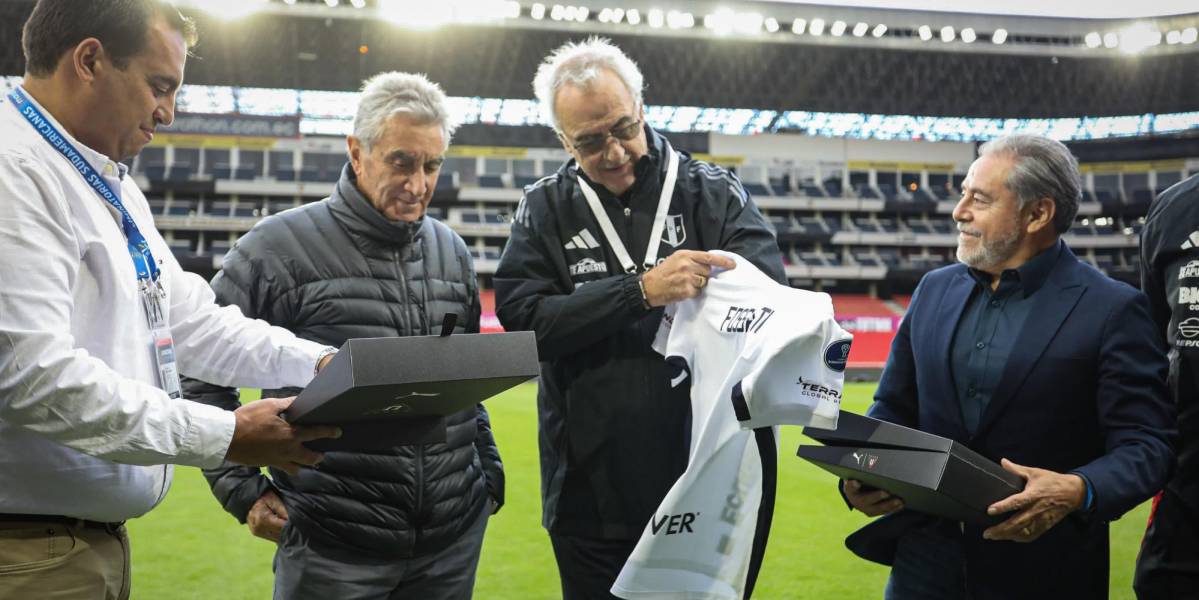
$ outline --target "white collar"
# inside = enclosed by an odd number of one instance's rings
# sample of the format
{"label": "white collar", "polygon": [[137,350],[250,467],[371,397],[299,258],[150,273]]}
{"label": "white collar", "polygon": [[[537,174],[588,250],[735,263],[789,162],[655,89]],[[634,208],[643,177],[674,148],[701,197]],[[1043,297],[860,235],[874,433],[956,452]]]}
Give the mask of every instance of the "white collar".
{"label": "white collar", "polygon": [[127,173],[128,167],[87,146],[72,136],[52,114],[35,99],[23,86],[19,84],[18,88],[28,101],[37,108],[44,118],[52,124],[65,139],[71,143],[79,153],[91,166],[97,172],[107,177],[116,177],[122,179]]}

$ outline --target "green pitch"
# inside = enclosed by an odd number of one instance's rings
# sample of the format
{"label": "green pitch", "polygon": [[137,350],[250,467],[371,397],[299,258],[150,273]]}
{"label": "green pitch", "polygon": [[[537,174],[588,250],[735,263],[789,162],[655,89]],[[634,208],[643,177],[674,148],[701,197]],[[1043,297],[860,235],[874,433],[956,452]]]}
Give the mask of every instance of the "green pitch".
{"label": "green pitch", "polygon": [[[133,599],[261,599],[271,597],[273,544],[254,537],[219,507],[198,470],[180,467],[167,500],[147,517],[129,523],[133,557]],[[835,489],[834,477],[794,457],[795,447],[804,440],[796,427],[783,427],[781,435],[779,493],[769,545],[755,599],[856,599],[881,598],[887,569],[857,558],[844,549],[842,538],[868,520],[858,512],[849,513]],[[489,523],[474,595],[481,600],[553,599],[560,596],[556,570],[546,532],[541,528],[536,433],[535,385],[528,384],[487,402],[507,474],[507,503]],[[1131,599],[1131,573],[1148,508],[1143,506],[1112,525],[1112,600]],[[874,384],[850,384],[843,403],[846,409],[861,412],[869,405]]]}

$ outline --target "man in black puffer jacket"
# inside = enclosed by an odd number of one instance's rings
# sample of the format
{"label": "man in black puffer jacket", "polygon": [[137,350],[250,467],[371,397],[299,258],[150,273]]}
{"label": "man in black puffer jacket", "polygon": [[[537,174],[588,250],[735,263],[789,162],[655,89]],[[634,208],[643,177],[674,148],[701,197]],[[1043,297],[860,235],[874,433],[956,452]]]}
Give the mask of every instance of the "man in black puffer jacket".
{"label": "man in black puffer jacket", "polygon": [[[479,294],[471,257],[462,239],[444,224],[425,215],[452,130],[441,88],[418,75],[385,73],[366,82],[349,144],[350,158],[330,198],[266,218],[237,242],[211,284],[220,303],[238,305],[245,314],[288,328],[300,337],[337,347],[349,338],[438,334],[445,313],[459,314],[456,332],[478,333],[480,313]],[[447,417],[447,442],[421,446],[402,446],[379,452],[328,452],[317,468],[303,468],[297,477],[272,469],[270,480],[258,470],[229,464],[204,472],[218,500],[256,535],[277,541],[275,598],[470,598],[487,516],[503,503],[503,470],[484,407]],[[232,409],[238,406],[236,391],[189,381],[186,386],[196,400]],[[268,395],[292,395],[294,390],[264,391]]]}

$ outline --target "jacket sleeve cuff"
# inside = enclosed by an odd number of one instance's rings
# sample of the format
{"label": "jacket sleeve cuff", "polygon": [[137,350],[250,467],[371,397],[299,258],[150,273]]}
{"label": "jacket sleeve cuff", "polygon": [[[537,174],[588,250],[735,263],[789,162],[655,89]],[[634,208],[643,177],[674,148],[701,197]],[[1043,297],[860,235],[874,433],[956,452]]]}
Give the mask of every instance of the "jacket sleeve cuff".
{"label": "jacket sleeve cuff", "polygon": [[630,274],[625,276],[621,284],[622,295],[625,300],[625,304],[634,315],[642,315],[652,310],[648,306],[642,292],[641,274]]}

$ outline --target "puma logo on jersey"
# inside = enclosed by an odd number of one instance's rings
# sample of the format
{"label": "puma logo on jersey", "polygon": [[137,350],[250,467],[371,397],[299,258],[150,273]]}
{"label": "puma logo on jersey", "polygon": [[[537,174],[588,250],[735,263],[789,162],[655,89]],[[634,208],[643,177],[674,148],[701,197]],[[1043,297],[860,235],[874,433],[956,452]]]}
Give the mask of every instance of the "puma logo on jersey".
{"label": "puma logo on jersey", "polygon": [[720,331],[728,333],[743,333],[747,332],[756,333],[776,311],[765,306],[759,309],[731,306],[728,310],[726,316],[719,329]]}
{"label": "puma logo on jersey", "polygon": [[568,250],[580,250],[595,249],[600,247],[599,243],[587,229],[582,229],[568,241],[563,247]]}
{"label": "puma logo on jersey", "polygon": [[657,535],[665,526],[665,535],[671,535],[682,533],[693,533],[691,525],[701,513],[695,512],[685,512],[679,514],[656,516],[651,520],[651,527],[653,535]]}

